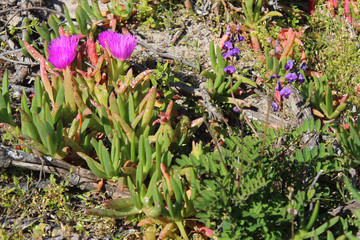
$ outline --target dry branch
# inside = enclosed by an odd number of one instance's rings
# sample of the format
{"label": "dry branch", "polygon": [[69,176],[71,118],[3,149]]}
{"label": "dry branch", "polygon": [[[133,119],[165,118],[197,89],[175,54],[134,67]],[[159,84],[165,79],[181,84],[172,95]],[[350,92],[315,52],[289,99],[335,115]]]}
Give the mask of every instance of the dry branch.
{"label": "dry branch", "polygon": [[[44,156],[40,157],[34,154],[27,153],[20,150],[17,150],[0,144],[0,168],[6,168],[10,166],[25,168],[30,170],[39,171],[43,170],[44,172],[51,173],[57,176],[67,180],[70,184],[79,188],[82,190],[92,191],[90,190],[97,190],[98,186],[97,182],[98,183],[101,179],[95,176],[90,170],[75,166],[65,162],[65,161]],[[107,192],[111,195],[119,192],[116,184],[111,182],[106,182],[104,186]],[[129,194],[126,192],[122,192],[121,195],[127,196]]]}

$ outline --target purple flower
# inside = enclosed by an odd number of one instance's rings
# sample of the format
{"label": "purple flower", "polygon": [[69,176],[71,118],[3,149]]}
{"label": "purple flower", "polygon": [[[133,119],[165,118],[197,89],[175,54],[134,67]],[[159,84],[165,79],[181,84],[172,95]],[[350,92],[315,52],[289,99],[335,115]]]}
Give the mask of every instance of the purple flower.
{"label": "purple flower", "polygon": [[99,39],[98,39],[100,44],[103,48],[107,48],[114,57],[122,61],[123,61],[131,57],[131,55],[137,43],[137,37],[129,34],[124,35],[113,31],[108,30],[110,31],[106,31],[99,34]]}
{"label": "purple flower", "polygon": [[275,74],[271,76],[270,79],[275,79],[273,78],[279,79],[280,77],[280,75],[276,74]]}
{"label": "purple flower", "polygon": [[236,48],[231,49],[229,52],[230,56],[236,57],[240,52],[240,50],[239,49],[235,47]]}
{"label": "purple flower", "polygon": [[277,81],[276,85],[276,89],[277,91],[281,91],[282,87],[279,81]]}
{"label": "purple flower", "polygon": [[280,91],[280,95],[285,98],[287,99],[292,92],[289,88],[284,88]]}
{"label": "purple flower", "polygon": [[224,68],[224,70],[227,74],[231,74],[235,71],[235,67],[233,66],[228,66]]}
{"label": "purple flower", "polygon": [[300,66],[300,69],[304,70],[308,67],[307,66],[306,62],[302,62]]}
{"label": "purple flower", "polygon": [[227,41],[224,45],[223,48],[225,50],[232,49],[233,47],[233,43],[231,41]]}
{"label": "purple flower", "polygon": [[285,66],[285,70],[289,71],[290,70],[293,68],[293,61],[291,60],[289,60]]}
{"label": "purple flower", "polygon": [[302,83],[304,82],[304,78],[302,74],[300,73],[299,72],[298,80],[301,84]]}
{"label": "purple flower", "polygon": [[267,43],[271,44],[271,38],[269,37],[266,39]]}
{"label": "purple flower", "polygon": [[230,36],[231,32],[231,28],[229,27],[227,27],[225,33]]}
{"label": "purple flower", "polygon": [[244,36],[241,36],[238,32],[237,37],[237,39],[240,43],[240,41],[244,41],[245,40]]}
{"label": "purple flower", "polygon": [[297,77],[296,73],[288,73],[287,75],[286,73],[285,80],[286,78],[289,82],[293,82],[297,80],[298,79],[298,75]]}
{"label": "purple flower", "polygon": [[238,106],[234,106],[233,109],[233,111],[237,113],[241,111],[236,107]]}
{"label": "purple flower", "polygon": [[69,37],[65,36],[61,36],[60,38],[53,39],[48,47],[48,51],[49,55],[48,61],[52,64],[57,68],[60,69],[64,69],[68,66],[70,66],[72,62],[75,58],[77,53],[76,49],[78,44],[79,40],[80,39],[73,35]]}
{"label": "purple flower", "polygon": [[272,103],[273,111],[276,112],[277,112],[279,107],[277,103],[273,102]]}

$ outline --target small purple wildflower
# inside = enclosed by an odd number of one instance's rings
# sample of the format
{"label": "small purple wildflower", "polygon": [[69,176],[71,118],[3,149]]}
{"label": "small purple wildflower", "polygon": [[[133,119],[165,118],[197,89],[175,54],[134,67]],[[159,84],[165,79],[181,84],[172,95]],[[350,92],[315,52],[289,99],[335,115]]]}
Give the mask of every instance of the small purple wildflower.
{"label": "small purple wildflower", "polygon": [[272,102],[273,111],[276,112],[277,112],[279,107],[277,103],[276,102]]}
{"label": "small purple wildflower", "polygon": [[287,99],[290,95],[292,92],[289,88],[284,88],[280,91],[280,95],[285,98]]}
{"label": "small purple wildflower", "polygon": [[233,48],[233,43],[231,41],[227,41],[224,45],[223,48],[224,50],[228,50]]}
{"label": "small purple wildflower", "polygon": [[289,80],[287,81],[289,82],[293,82],[297,80],[298,79],[298,75],[297,77],[296,73],[288,73],[287,75],[286,73],[285,79]]}
{"label": "small purple wildflower", "polygon": [[272,79],[276,79],[274,78],[279,79],[280,77],[280,75],[276,74],[273,75],[269,78]]}
{"label": "small purple wildflower", "polygon": [[230,74],[231,74],[235,71],[235,67],[233,66],[228,66],[224,68],[225,73]]}
{"label": "small purple wildflower", "polygon": [[279,81],[277,81],[276,85],[276,89],[277,91],[281,91],[282,87]]}
{"label": "small purple wildflower", "polygon": [[266,39],[267,43],[271,44],[271,38],[269,37]]}
{"label": "small purple wildflower", "polygon": [[233,111],[237,113],[241,111],[236,107],[238,106],[234,106],[233,109]]}
{"label": "small purple wildflower", "polygon": [[240,42],[245,40],[244,36],[241,36],[238,32],[237,36],[237,40]]}
{"label": "small purple wildflower", "polygon": [[306,62],[302,62],[300,66],[301,71],[302,70],[306,70],[307,66]]}
{"label": "small purple wildflower", "polygon": [[239,54],[240,54],[240,50],[239,49],[235,47],[236,48],[234,48],[229,51],[229,55],[235,57]]}
{"label": "small purple wildflower", "polygon": [[229,27],[227,27],[225,33],[230,36],[231,34],[231,28]]}
{"label": "small purple wildflower", "polygon": [[298,81],[301,83],[303,83],[305,79],[304,78],[302,74],[300,73],[299,72]]}
{"label": "small purple wildflower", "polygon": [[53,39],[48,47],[48,51],[49,55],[48,61],[52,64],[57,68],[60,69],[65,69],[68,65],[69,67],[74,59],[75,59],[77,52],[76,50],[79,40],[80,39],[73,35],[68,37],[66,36],[62,36],[59,38]]}
{"label": "small purple wildflower", "polygon": [[129,34],[124,35],[113,31],[108,30],[110,31],[105,31],[99,34],[99,39],[98,39],[101,46],[108,49],[114,57],[122,61],[123,61],[131,57],[131,55],[137,43],[137,37]]}
{"label": "small purple wildflower", "polygon": [[285,70],[289,71],[290,70],[293,68],[293,61],[291,60],[289,60],[285,66]]}

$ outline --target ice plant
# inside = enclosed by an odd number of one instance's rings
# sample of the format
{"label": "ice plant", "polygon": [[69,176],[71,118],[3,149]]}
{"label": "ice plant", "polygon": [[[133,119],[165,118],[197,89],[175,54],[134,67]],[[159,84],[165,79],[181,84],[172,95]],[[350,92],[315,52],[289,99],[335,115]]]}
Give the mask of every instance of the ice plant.
{"label": "ice plant", "polygon": [[79,40],[80,39],[73,35],[71,36],[62,36],[59,38],[53,39],[50,44],[48,48],[49,57],[48,60],[49,62],[59,69],[64,69],[68,66],[70,66],[72,62],[75,58],[77,53],[76,49],[78,44]]}
{"label": "ice plant", "polygon": [[112,56],[120,60],[121,61],[123,61],[131,57],[131,55],[138,41],[136,37],[130,34],[125,35],[112,31],[106,31],[99,34],[99,42],[102,47],[108,49]]}
{"label": "ice plant", "polygon": [[125,73],[130,65],[124,61],[129,58],[130,58],[133,51],[137,43],[137,37],[129,34],[125,35],[109,30],[110,31],[105,31],[99,34],[98,40],[101,46],[109,52],[113,58],[110,60],[109,67],[109,78],[110,82],[114,87],[120,75]]}

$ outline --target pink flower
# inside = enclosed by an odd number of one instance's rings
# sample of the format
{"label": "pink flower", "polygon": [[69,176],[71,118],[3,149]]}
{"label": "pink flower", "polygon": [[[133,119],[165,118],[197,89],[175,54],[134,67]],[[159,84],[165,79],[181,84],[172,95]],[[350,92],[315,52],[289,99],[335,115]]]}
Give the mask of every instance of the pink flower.
{"label": "pink flower", "polygon": [[103,48],[107,48],[114,57],[122,61],[123,61],[131,57],[131,55],[137,43],[137,37],[130,34],[124,35],[113,31],[109,31],[111,30],[100,33],[99,36],[98,41]]}
{"label": "pink flower", "polygon": [[59,38],[53,39],[48,47],[48,51],[49,55],[48,61],[52,64],[57,68],[60,69],[65,69],[68,65],[69,67],[74,59],[75,59],[77,52],[76,50],[79,40],[80,39],[73,35],[68,37],[66,36],[62,36]]}

